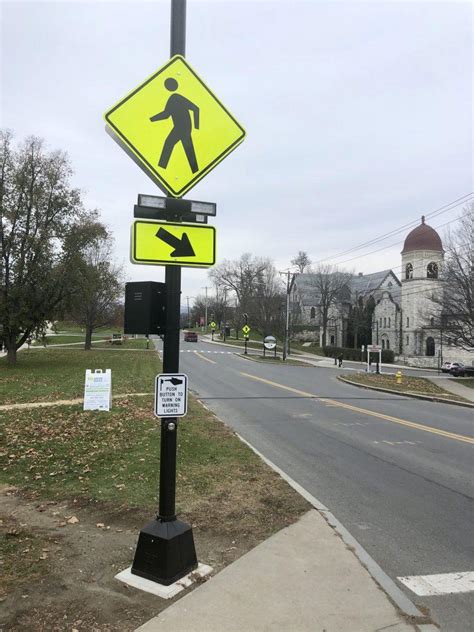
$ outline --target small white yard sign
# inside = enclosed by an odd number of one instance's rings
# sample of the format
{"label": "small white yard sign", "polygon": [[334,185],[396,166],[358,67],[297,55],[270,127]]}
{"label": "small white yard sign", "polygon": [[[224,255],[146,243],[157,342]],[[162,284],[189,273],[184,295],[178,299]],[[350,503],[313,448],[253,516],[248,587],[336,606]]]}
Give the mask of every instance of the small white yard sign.
{"label": "small white yard sign", "polygon": [[110,411],[112,402],[111,385],[111,370],[107,369],[104,371],[100,369],[91,370],[87,369],[85,380],[84,403],[83,410],[90,410]]}

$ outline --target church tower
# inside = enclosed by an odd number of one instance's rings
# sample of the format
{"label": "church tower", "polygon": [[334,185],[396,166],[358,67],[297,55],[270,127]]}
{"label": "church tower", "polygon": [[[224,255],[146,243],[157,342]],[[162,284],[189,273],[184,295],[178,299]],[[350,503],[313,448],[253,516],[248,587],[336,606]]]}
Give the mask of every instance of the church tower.
{"label": "church tower", "polygon": [[407,235],[402,252],[401,288],[402,320],[401,352],[403,356],[419,357],[420,361],[415,363],[425,366],[436,366],[441,335],[440,328],[440,307],[432,302],[430,298],[433,294],[442,291],[441,277],[444,254],[441,240],[437,232],[433,228],[426,224],[424,215],[420,224]]}

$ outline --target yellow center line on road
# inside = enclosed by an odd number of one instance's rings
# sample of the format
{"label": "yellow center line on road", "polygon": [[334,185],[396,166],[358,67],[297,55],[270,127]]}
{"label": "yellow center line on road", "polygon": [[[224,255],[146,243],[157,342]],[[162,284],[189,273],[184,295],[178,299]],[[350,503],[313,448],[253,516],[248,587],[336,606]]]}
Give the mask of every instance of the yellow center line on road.
{"label": "yellow center line on road", "polygon": [[442,430],[421,424],[355,406],[335,400],[324,398],[317,395],[284,385],[256,376],[243,372],[239,372],[243,376],[255,380],[286,391],[291,392],[303,397],[312,398],[335,406],[381,419],[433,434],[474,445],[474,438]]}
{"label": "yellow center line on road", "polygon": [[202,359],[210,363],[215,364],[217,363],[209,358],[208,358],[201,354],[197,351],[194,351],[193,353]]}

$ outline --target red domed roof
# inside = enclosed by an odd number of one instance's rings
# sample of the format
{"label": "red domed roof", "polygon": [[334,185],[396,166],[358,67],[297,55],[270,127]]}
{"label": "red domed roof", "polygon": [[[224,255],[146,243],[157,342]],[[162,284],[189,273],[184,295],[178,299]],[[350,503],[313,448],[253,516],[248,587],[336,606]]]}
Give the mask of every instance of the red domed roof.
{"label": "red domed roof", "polygon": [[437,232],[431,227],[425,223],[425,219],[423,215],[422,219],[422,223],[410,232],[407,236],[404,243],[402,254],[410,251],[419,250],[430,250],[443,252],[442,242]]}

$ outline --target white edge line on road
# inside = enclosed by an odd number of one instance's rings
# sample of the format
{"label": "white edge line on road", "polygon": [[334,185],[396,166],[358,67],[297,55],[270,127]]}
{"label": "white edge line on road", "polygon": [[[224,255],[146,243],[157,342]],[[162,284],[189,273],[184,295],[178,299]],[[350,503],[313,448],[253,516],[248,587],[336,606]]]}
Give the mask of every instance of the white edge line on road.
{"label": "white edge line on road", "polygon": [[[338,533],[346,545],[352,548],[353,551],[359,560],[367,569],[369,573],[384,590],[398,607],[408,616],[425,618],[425,616],[375,561],[350,533],[335,517],[326,506],[306,490],[298,483],[266,457],[256,449],[253,445],[243,438],[240,434],[236,433],[237,437],[253,451],[268,465],[283,478],[286,482],[309,502],[316,510],[320,511],[323,516],[331,527]],[[420,632],[431,632],[427,625],[420,629]]]}
{"label": "white edge line on road", "polygon": [[448,573],[419,576],[414,576],[398,577],[398,580],[406,586],[418,596],[424,596],[445,595],[470,592],[474,592],[474,572],[458,572],[456,573]]}

